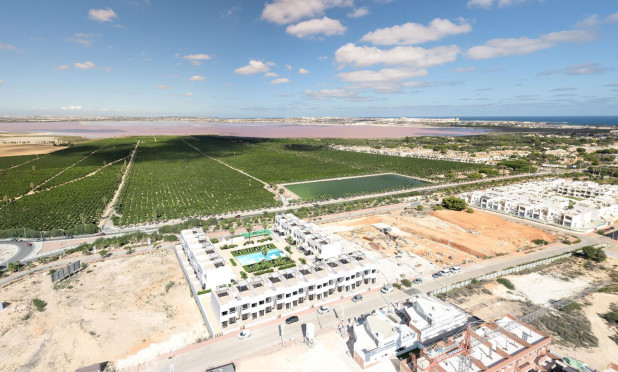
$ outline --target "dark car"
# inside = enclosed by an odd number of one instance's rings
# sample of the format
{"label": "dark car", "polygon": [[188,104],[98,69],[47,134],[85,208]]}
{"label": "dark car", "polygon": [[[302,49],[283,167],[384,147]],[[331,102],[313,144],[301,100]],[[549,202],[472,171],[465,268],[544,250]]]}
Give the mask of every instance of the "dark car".
{"label": "dark car", "polygon": [[421,278],[417,278],[413,280],[413,284],[420,284],[422,283],[422,279]]}
{"label": "dark car", "polygon": [[288,318],[285,321],[286,324],[291,324],[299,321],[299,320],[298,316],[292,316]]}
{"label": "dark car", "polygon": [[359,294],[355,295],[352,299],[353,302],[357,302],[363,300],[363,296]]}
{"label": "dark car", "polygon": [[439,272],[435,273],[431,276],[434,278],[438,278],[442,277],[442,274]]}
{"label": "dark car", "polygon": [[105,233],[101,232],[99,233],[97,233],[96,236],[105,236]]}

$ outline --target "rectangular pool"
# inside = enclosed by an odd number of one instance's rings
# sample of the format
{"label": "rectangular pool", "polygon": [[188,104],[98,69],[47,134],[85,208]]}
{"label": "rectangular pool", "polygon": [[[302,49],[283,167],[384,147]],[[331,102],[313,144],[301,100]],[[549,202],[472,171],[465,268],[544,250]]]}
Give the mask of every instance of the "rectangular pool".
{"label": "rectangular pool", "polygon": [[349,178],[321,181],[291,184],[284,186],[289,190],[304,199],[311,199],[319,197],[329,196],[332,198],[339,198],[348,194],[373,193],[401,187],[419,187],[429,183],[414,178],[395,174],[383,174],[378,175]]}
{"label": "rectangular pool", "polygon": [[[243,266],[256,263],[264,260],[264,255],[260,252],[257,252],[249,254],[235,257],[236,260]],[[270,260],[285,256],[285,253],[284,253],[278,249],[272,249],[268,251],[266,256],[266,260]]]}

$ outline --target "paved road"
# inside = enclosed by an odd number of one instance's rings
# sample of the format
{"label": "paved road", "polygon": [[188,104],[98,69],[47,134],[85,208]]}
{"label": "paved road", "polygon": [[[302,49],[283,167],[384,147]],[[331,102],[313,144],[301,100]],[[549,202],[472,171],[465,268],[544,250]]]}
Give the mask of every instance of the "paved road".
{"label": "paved road", "polygon": [[10,258],[0,263],[0,269],[7,267],[9,263],[13,263],[17,261],[23,262],[25,258],[31,255],[35,251],[36,247],[33,242],[29,247],[25,241],[20,242],[6,241],[2,241],[0,244],[11,245],[17,247],[18,251]]}
{"label": "paved road", "polygon": [[[285,340],[293,339],[297,341],[302,339],[301,325],[308,322],[314,323],[317,330],[321,327],[327,329],[337,325],[339,321],[335,314],[344,307],[344,319],[368,313],[372,310],[385,306],[390,302],[398,302],[422,292],[424,293],[465,280],[473,278],[510,267],[520,265],[565,253],[589,245],[609,242],[607,238],[596,234],[580,235],[582,242],[574,245],[553,244],[541,250],[537,250],[524,254],[514,254],[464,266],[462,272],[444,278],[434,279],[428,274],[422,277],[423,283],[405,291],[395,291],[386,295],[376,292],[364,295],[365,300],[358,303],[352,303],[349,299],[340,301],[334,305],[330,305],[331,313],[322,316],[317,314],[314,310],[307,310],[299,315],[300,321],[292,325],[285,325]],[[137,371],[162,372],[170,370],[170,364],[174,365],[175,370],[190,371],[200,371],[256,354],[275,350],[281,347],[281,338],[279,334],[279,325],[284,319],[250,328],[253,334],[249,339],[238,340],[234,334],[214,339],[198,345],[193,345],[175,355],[164,356],[157,360],[130,371]]]}

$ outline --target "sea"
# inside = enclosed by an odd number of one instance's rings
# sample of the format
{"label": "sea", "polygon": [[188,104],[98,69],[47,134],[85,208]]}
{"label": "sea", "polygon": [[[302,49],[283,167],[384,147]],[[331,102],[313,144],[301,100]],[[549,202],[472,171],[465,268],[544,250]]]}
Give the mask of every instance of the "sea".
{"label": "sea", "polygon": [[463,116],[458,118],[462,121],[510,121],[533,122],[543,122],[551,124],[582,125],[597,125],[618,126],[618,116],[468,116]]}

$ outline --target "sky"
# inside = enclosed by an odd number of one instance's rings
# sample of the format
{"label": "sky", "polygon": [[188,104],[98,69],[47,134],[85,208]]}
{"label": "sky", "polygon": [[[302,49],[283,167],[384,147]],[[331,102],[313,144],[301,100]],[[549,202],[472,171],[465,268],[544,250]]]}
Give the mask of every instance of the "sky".
{"label": "sky", "polygon": [[618,2],[614,0],[267,0],[120,0],[102,1],[82,0],[5,0],[0,5],[0,116],[43,115],[92,116],[136,116],[299,117],[303,116],[442,117],[511,115],[618,115]]}

